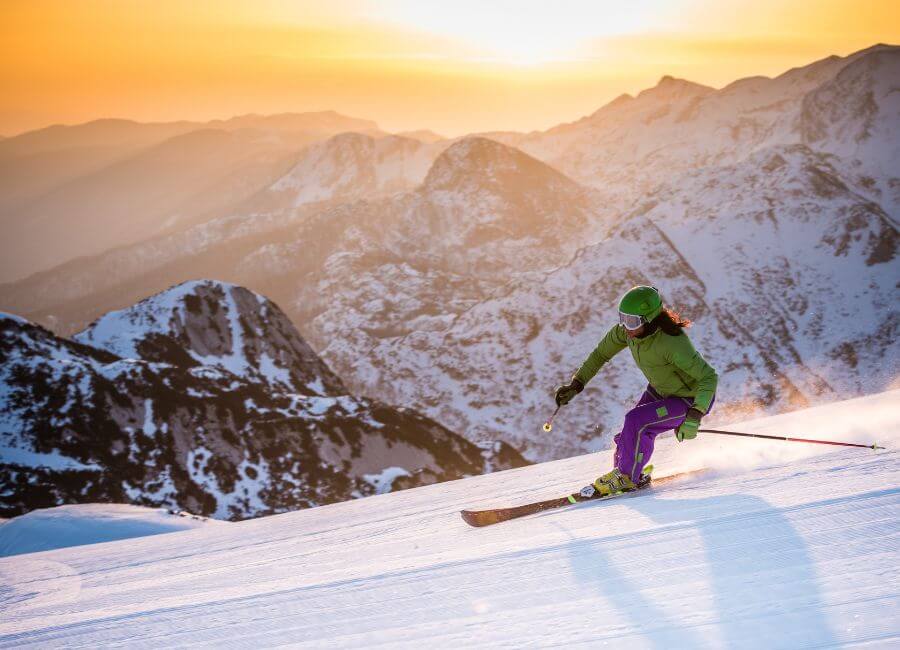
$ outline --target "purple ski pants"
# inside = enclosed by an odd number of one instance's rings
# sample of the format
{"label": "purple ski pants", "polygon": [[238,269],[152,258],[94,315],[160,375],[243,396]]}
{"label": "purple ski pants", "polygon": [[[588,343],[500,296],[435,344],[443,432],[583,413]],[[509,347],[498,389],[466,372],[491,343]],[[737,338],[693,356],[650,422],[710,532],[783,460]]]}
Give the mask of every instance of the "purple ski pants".
{"label": "purple ski pants", "polygon": [[676,429],[683,421],[693,402],[692,398],[674,397],[662,398],[652,388],[648,386],[636,406],[626,413],[622,430],[614,439],[616,444],[615,457],[615,466],[621,473],[629,476],[636,484],[639,480],[643,469],[652,455],[656,436],[665,431]]}

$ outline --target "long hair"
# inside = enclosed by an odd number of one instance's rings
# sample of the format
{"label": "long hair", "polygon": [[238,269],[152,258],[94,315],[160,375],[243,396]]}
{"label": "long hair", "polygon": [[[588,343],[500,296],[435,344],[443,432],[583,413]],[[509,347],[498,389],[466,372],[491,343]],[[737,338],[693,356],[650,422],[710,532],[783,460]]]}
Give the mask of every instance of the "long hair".
{"label": "long hair", "polygon": [[649,323],[653,329],[661,329],[666,335],[675,336],[682,334],[682,330],[690,326],[691,321],[683,317],[676,311],[668,307],[664,307],[661,313]]}

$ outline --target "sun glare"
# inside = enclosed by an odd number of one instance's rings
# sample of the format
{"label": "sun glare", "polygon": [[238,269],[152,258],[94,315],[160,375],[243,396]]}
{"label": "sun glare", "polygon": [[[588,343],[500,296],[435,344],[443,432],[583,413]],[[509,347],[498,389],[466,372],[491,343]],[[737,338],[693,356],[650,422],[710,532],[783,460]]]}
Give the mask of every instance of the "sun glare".
{"label": "sun glare", "polygon": [[524,65],[574,59],[593,40],[639,32],[657,26],[665,3],[643,0],[627,3],[597,2],[474,2],[463,0],[452,3],[395,2],[386,6],[385,18],[410,28],[450,38],[466,46],[470,58],[480,58],[513,64]]}

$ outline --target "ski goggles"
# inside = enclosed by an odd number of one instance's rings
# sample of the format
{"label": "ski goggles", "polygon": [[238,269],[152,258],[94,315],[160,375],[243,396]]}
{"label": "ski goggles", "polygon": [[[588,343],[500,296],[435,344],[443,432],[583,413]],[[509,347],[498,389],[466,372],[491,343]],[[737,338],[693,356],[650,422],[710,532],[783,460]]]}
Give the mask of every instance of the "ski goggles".
{"label": "ski goggles", "polygon": [[645,320],[643,316],[623,313],[620,310],[619,315],[619,322],[628,330],[636,330],[645,324]]}

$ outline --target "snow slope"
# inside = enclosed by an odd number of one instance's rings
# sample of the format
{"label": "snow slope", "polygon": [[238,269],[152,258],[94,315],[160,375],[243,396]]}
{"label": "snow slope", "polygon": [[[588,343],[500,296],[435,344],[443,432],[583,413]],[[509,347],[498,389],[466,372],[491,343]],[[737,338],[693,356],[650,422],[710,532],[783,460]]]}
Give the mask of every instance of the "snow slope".
{"label": "snow slope", "polygon": [[[838,645],[884,647],[900,644],[900,525],[900,459],[897,452],[740,440],[701,434],[699,440],[679,445],[670,438],[660,440],[654,460],[660,475],[709,463],[719,471],[606,503],[594,503],[480,529],[468,528],[457,515],[460,508],[522,503],[577,488],[611,463],[606,452],[213,528],[1,559],[0,646],[236,646],[359,647],[570,646],[802,648]],[[845,439],[877,438],[892,448],[900,439],[900,391],[895,391],[742,424],[733,428]]]}
{"label": "snow slope", "polygon": [[36,510],[4,522],[0,526],[0,557],[103,542],[188,530],[208,525],[219,526],[228,523],[183,512],[123,504],[98,504],[69,505]]}

